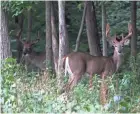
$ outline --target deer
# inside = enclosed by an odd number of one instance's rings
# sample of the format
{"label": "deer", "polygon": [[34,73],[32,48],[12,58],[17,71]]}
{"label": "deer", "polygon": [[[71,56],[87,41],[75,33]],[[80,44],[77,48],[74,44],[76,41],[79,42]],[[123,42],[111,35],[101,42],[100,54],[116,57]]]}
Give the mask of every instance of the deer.
{"label": "deer", "polygon": [[31,65],[36,67],[40,69],[41,70],[45,70],[45,63],[44,63],[46,58],[46,54],[47,53],[43,52],[39,54],[36,53],[38,52],[36,52],[32,49],[33,45],[34,45],[39,42],[40,38],[39,37],[39,33],[38,31],[38,36],[36,40],[32,41],[23,41],[21,38],[21,30],[17,33],[16,37],[17,35],[17,39],[22,43],[23,46],[22,57],[21,63],[24,59],[26,65],[28,66]]}
{"label": "deer", "polygon": [[67,55],[63,58],[64,60],[64,65],[65,75],[66,77],[67,73],[70,75],[68,81],[67,88],[68,86],[70,90],[71,89],[75,86],[76,86],[78,82],[82,77],[85,73],[89,74],[89,84],[91,88],[92,86],[92,78],[94,74],[96,74],[100,75],[101,78],[104,79],[108,76],[110,76],[117,72],[119,68],[122,63],[123,57],[123,49],[124,45],[128,44],[129,39],[130,40],[132,33],[132,26],[129,22],[128,25],[128,33],[124,38],[124,35],[122,34],[120,39],[116,34],[114,36],[110,36],[110,26],[108,23],[106,26],[106,35],[108,43],[114,47],[114,52],[113,56],[108,57],[104,56],[93,56],[89,54],[82,52],[73,52]]}

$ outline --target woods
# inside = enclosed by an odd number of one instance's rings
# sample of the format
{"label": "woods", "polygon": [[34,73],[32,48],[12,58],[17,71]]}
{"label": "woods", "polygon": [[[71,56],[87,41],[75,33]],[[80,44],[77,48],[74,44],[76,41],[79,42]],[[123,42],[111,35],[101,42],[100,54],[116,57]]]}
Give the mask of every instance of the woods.
{"label": "woods", "polygon": [[101,112],[106,113],[135,113],[140,111],[140,100],[139,96],[140,84],[140,66],[140,32],[139,34],[140,26],[140,2],[136,1],[1,1],[1,36],[0,43],[1,49],[0,53],[1,57],[1,72],[2,76],[1,80],[2,84],[1,101],[1,113],[33,113],[31,112],[39,113],[74,113],[72,112],[80,113],[84,113],[88,112],[95,113]]}

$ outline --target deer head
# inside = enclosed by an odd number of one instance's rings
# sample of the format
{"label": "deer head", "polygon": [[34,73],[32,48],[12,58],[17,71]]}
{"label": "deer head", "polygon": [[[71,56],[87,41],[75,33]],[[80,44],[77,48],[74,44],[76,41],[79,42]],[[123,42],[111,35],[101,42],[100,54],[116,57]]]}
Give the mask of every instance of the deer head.
{"label": "deer head", "polygon": [[132,25],[128,23],[128,31],[129,31],[128,35],[124,37],[123,33],[121,37],[116,35],[116,33],[112,38],[110,35],[110,27],[108,23],[106,26],[106,37],[108,38],[107,41],[114,47],[115,51],[119,54],[121,54],[124,46],[125,45],[127,44],[128,40],[130,40],[130,36],[132,35]]}
{"label": "deer head", "polygon": [[[20,36],[19,39],[20,41],[23,45],[23,53],[24,55],[29,54],[33,53],[32,52],[32,46],[37,43],[40,39],[39,37],[39,33],[38,31],[38,36],[36,40],[34,41],[30,41],[32,42],[25,40],[27,41],[23,41]],[[19,31],[19,33],[20,33],[20,32]]]}

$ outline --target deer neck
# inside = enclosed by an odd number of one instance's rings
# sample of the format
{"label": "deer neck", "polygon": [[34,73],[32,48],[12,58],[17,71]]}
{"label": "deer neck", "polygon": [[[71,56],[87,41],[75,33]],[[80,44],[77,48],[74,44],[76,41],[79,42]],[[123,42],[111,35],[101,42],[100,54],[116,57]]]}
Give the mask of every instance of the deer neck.
{"label": "deer neck", "polygon": [[116,72],[118,70],[122,62],[123,58],[123,54],[119,54],[115,49],[114,53],[113,58],[112,56],[115,66],[116,64]]}
{"label": "deer neck", "polygon": [[26,56],[29,60],[33,60],[35,55],[35,52],[33,50],[30,54],[26,54]]}

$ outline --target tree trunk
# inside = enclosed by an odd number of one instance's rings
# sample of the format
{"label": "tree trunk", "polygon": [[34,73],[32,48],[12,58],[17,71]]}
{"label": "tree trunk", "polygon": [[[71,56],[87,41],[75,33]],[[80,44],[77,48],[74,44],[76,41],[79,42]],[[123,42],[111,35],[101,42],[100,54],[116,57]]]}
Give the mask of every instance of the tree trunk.
{"label": "tree trunk", "polygon": [[28,32],[27,37],[27,41],[30,41],[31,40],[31,36],[32,26],[32,9],[29,9],[28,12],[28,29],[27,34]]}
{"label": "tree trunk", "polygon": [[[102,6],[102,35],[103,49],[103,53],[102,51],[103,56],[107,56],[107,47],[106,32],[106,11],[105,6],[103,1]],[[105,79],[103,79],[100,86],[100,101],[102,105],[105,105],[107,100],[107,93],[108,87],[105,81],[103,80]]]}
{"label": "tree trunk", "polygon": [[96,15],[96,10],[93,0],[92,2],[93,12],[92,10],[93,14],[93,27],[95,30],[95,34],[97,42],[98,55],[99,55],[103,54],[101,53],[100,42],[100,38],[98,32],[97,22]]}
{"label": "tree trunk", "polygon": [[136,12],[137,10],[136,1],[131,1],[131,18],[132,28],[133,32],[131,40],[131,54],[132,56],[136,56],[137,52],[137,35],[136,22]]}
{"label": "tree trunk", "polygon": [[96,20],[95,15],[93,17],[93,12],[95,14],[95,11],[92,12],[92,2],[90,1],[86,1],[87,3],[86,18],[86,26],[88,41],[90,53],[92,55],[97,56],[101,55],[99,43],[99,39],[97,35],[97,27],[95,21],[96,23]]}
{"label": "tree trunk", "polygon": [[23,30],[24,17],[22,13],[21,15],[18,16],[18,20],[19,20],[17,24],[19,25],[17,25],[18,27],[17,26],[18,30],[21,30],[21,32],[19,36],[16,36],[17,38],[16,37],[17,41],[16,39],[17,43],[17,48],[16,46],[17,50],[17,63],[20,63],[21,62],[22,52],[23,46],[20,40],[19,39],[21,36],[21,34]]}
{"label": "tree trunk", "polygon": [[52,4],[51,11],[51,19],[52,33],[52,43],[53,57],[53,67],[54,65],[53,69],[55,69],[55,73],[57,73],[58,67],[57,68],[58,64],[59,50],[58,42],[58,38],[56,29],[56,25],[55,20],[56,22],[55,17],[54,12],[55,14],[54,9],[54,4]]}
{"label": "tree trunk", "polygon": [[103,2],[102,4],[102,35],[103,49],[103,56],[107,56],[107,46],[106,33],[105,35],[106,31],[106,10]]}
{"label": "tree trunk", "polygon": [[17,63],[20,63],[21,62],[22,52],[23,47],[21,42],[18,40],[17,41]]}
{"label": "tree trunk", "polygon": [[86,8],[87,6],[85,1],[84,3],[84,7],[82,19],[80,28],[77,38],[76,43],[75,52],[77,52],[80,44],[80,40],[83,28],[84,24],[85,16],[86,12]]}
{"label": "tree trunk", "polygon": [[65,1],[58,1],[59,15],[59,54],[58,69],[58,74],[57,78],[59,90],[60,89],[63,87],[63,59],[62,59],[67,53],[68,55],[68,49],[69,51],[68,46],[69,48],[67,33],[66,29],[65,16]]}
{"label": "tree trunk", "polygon": [[1,7],[1,28],[0,33],[1,31],[0,35],[1,33],[0,42],[0,60],[5,60],[3,59],[7,58],[11,56],[10,44],[10,41],[8,33],[8,25],[7,14]]}
{"label": "tree trunk", "polygon": [[47,1],[45,2],[46,8],[46,66],[47,72],[50,71],[52,71],[52,39],[51,24],[51,1]]}

